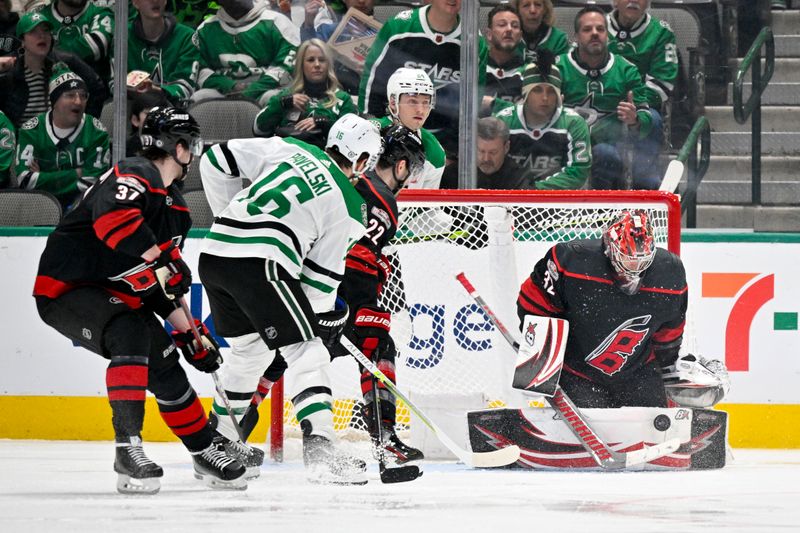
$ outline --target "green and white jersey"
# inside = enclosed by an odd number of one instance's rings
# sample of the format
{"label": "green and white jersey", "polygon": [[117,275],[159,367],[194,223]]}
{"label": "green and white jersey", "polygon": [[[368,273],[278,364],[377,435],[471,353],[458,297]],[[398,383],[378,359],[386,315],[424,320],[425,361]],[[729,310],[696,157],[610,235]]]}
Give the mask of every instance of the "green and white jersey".
{"label": "green and white jersey", "polygon": [[[202,252],[223,257],[259,257],[276,261],[291,274],[302,281],[310,301],[328,297],[332,309],[337,287],[344,273],[346,252],[366,233],[367,210],[363,199],[337,165],[319,148],[292,138],[271,137],[232,140],[227,143],[214,145],[201,159],[200,170],[209,204],[217,217],[202,245]],[[249,188],[241,189],[243,179],[251,181]],[[220,207],[230,198],[227,207]]]}
{"label": "green and white jersey", "polygon": [[271,10],[263,0],[257,0],[253,9],[241,19],[232,19],[222,8],[198,28],[200,52],[200,71],[197,84],[201,88],[214,89],[224,94],[231,92],[237,82],[244,81],[249,83],[242,93],[244,97],[257,101],[269,90],[287,82],[293,70],[296,52],[300,42],[299,29],[285,15]]}
{"label": "green and white jersey", "polygon": [[265,108],[260,111],[256,117],[254,124],[254,131],[257,135],[268,136],[274,135],[276,128],[293,124],[308,117],[318,117],[328,120],[331,124],[347,113],[358,113],[350,95],[342,90],[336,90],[335,95],[335,103],[331,106],[327,106],[330,100],[311,97],[306,107],[305,111],[301,112],[295,108],[283,109],[281,102],[283,98],[292,94],[291,90],[287,88],[270,97]]}
{"label": "green and white jersey", "polygon": [[631,63],[622,57],[609,53],[606,62],[599,69],[593,69],[579,62],[577,49],[573,49],[570,53],[559,56],[556,62],[562,76],[562,97],[564,105],[579,113],[586,121],[590,129],[592,144],[605,143],[615,144],[625,138],[627,129],[617,117],[616,110],[619,103],[626,99],[629,91],[633,92],[633,99],[638,109],[637,114],[640,123],[639,138],[645,138],[652,129],[652,117],[649,112],[646,90],[636,67]]}
{"label": "green and white jersey", "polygon": [[578,114],[569,109],[557,108],[550,122],[541,128],[532,128],[528,126],[524,114],[524,103],[501,110],[496,116],[509,126],[510,133],[510,149],[509,154],[523,170],[525,178],[518,188],[527,189],[579,189],[583,187],[590,173],[591,165],[591,144],[588,126]]}
{"label": "green and white jersey", "polygon": [[658,110],[671,96],[678,73],[678,55],[675,36],[668,23],[646,14],[630,28],[622,28],[617,20],[616,10],[608,15],[609,49],[617,55],[625,58],[636,66],[645,84],[648,102],[651,107]]}
{"label": "green and white jersey", "polygon": [[[17,153],[15,169],[20,188],[43,190],[51,193],[65,205],[71,202],[79,192],[83,191],[110,167],[109,136],[101,122],[85,113],[80,124],[66,137],[60,138],[53,127],[50,110],[31,119],[22,125],[18,133]],[[34,161],[38,166],[38,170],[32,170]],[[82,169],[82,177],[79,178],[77,170]]]}
{"label": "green and white jersey", "polygon": [[[376,117],[386,114],[387,102],[386,84],[391,74],[400,67],[419,68],[428,72],[436,91],[436,106],[432,111],[425,125],[436,136],[447,151],[457,152],[460,107],[459,83],[461,79],[460,64],[461,24],[448,34],[442,34],[432,29],[428,22],[427,15],[430,5],[412,10],[402,11],[382,26],[366,58],[359,91],[359,109]],[[480,35],[478,55],[479,59],[478,72],[480,86],[484,86],[488,53],[488,46],[484,38]]]}
{"label": "green and white jersey", "polygon": [[74,53],[95,69],[98,75],[102,79],[107,81],[110,76],[110,58],[113,47],[114,19],[113,10],[108,7],[103,7],[96,5],[92,2],[87,2],[83,10],[75,16],[65,16],[60,14],[56,7],[56,0],[44,5],[37,10],[51,23],[54,46],[61,50]]}
{"label": "green and white jersey", "polygon": [[542,49],[551,51],[555,56],[568,52],[570,48],[569,40],[566,33],[558,28],[541,24],[538,30],[533,35],[526,35],[523,31],[523,38],[520,42],[517,48],[520,52],[524,54],[526,62],[536,62],[535,52]]}
{"label": "green and white jersey", "polygon": [[10,170],[14,161],[14,153],[16,141],[15,130],[14,126],[4,112],[0,111],[0,188],[7,188],[10,184]]}
{"label": "green and white jersey", "polygon": [[147,41],[138,30],[136,21],[131,22],[128,27],[128,71],[140,70],[151,74],[151,79],[161,87],[172,101],[188,100],[195,90],[199,68],[199,52],[197,36],[194,30],[182,24],[176,23],[173,16],[168,14],[166,31],[156,42]]}
{"label": "green and white jersey", "polygon": [[[428,129],[422,128],[416,132],[419,136],[422,143],[425,154],[425,163],[422,171],[420,175],[412,180],[407,181],[405,187],[411,189],[439,189],[446,161],[446,154],[439,140]],[[394,122],[391,117],[387,116],[375,120],[381,129],[390,125]]]}

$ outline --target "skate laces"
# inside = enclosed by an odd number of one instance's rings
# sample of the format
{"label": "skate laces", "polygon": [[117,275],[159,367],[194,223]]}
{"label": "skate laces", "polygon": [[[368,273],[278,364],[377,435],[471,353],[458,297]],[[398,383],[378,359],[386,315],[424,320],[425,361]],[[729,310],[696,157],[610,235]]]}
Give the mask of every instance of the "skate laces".
{"label": "skate laces", "polygon": [[201,456],[211,464],[214,468],[221,469],[237,461],[231,457],[225,452],[224,447],[220,447],[218,444],[214,443],[201,452]]}
{"label": "skate laces", "polygon": [[144,451],[142,446],[129,446],[128,452],[129,456],[133,459],[137,466],[142,467],[146,466],[155,465],[155,463],[145,455]]}

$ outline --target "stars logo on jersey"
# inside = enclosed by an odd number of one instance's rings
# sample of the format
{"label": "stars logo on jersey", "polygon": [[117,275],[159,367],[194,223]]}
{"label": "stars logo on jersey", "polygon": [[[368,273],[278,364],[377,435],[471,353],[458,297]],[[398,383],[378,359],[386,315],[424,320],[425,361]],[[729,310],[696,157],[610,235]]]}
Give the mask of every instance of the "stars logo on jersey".
{"label": "stars logo on jersey", "polygon": [[598,80],[592,80],[587,83],[587,96],[572,109],[580,115],[587,123],[590,128],[597,122],[610,115],[610,113],[604,112],[598,109],[594,102],[596,92],[603,93],[603,84]]}
{"label": "stars logo on jersey", "polygon": [[600,343],[585,359],[588,364],[610,377],[620,371],[648,335],[650,328],[646,327],[651,318],[651,314],[627,320],[619,326]]}

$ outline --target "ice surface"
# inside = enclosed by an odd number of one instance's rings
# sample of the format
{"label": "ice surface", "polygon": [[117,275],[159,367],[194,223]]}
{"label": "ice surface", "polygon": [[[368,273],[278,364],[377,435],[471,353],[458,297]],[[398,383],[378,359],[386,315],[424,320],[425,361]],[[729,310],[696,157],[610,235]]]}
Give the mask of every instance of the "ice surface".
{"label": "ice surface", "polygon": [[144,443],[148,455],[165,468],[161,492],[153,496],[122,496],[115,491],[112,442],[0,441],[0,532],[84,532],[173,532],[262,533],[401,532],[405,533],[480,532],[661,532],[726,531],[800,531],[800,450],[734,450],[734,459],[725,469],[713,471],[616,473],[593,472],[544,472],[470,469],[454,463],[424,463],[424,477],[408,484],[381,485],[375,464],[370,467],[370,483],[361,487],[333,487],[308,484],[302,463],[264,464],[261,478],[251,481],[247,492],[212,492],[193,478],[189,454],[178,444]]}

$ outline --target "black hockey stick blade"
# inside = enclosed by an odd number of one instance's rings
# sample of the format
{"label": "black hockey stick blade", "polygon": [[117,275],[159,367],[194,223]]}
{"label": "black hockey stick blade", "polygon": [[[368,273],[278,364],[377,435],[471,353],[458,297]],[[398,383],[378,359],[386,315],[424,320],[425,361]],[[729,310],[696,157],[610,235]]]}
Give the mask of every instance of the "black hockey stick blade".
{"label": "black hockey stick blade", "polygon": [[392,468],[387,468],[382,462],[379,465],[379,469],[381,482],[386,484],[407,482],[412,481],[422,476],[423,472],[418,466],[412,465],[401,466]]}

